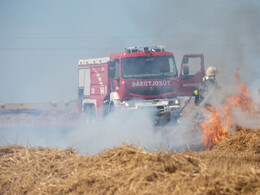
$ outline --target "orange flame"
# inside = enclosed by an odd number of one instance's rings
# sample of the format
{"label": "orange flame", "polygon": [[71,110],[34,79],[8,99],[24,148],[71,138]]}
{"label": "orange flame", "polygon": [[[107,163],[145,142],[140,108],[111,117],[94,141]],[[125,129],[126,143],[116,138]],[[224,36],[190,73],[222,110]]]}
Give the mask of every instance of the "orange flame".
{"label": "orange flame", "polygon": [[231,113],[234,108],[238,108],[246,112],[251,114],[255,113],[255,110],[253,106],[253,101],[247,97],[251,94],[250,93],[245,83],[242,79],[238,73],[238,69],[237,68],[236,75],[236,79],[238,84],[239,92],[240,90],[239,94],[233,95],[231,95],[226,98],[226,102],[224,104],[224,117],[223,117],[225,120],[225,127],[228,128],[230,124],[231,118],[232,117]]}
{"label": "orange flame", "polygon": [[[204,146],[206,149],[210,149],[220,140],[227,135],[227,130],[229,127],[232,120],[232,111],[234,108],[238,108],[248,113],[254,113],[255,111],[253,107],[253,103],[251,99],[247,98],[250,94],[248,89],[245,83],[239,75],[237,69],[236,74],[236,79],[238,84],[239,92],[239,93],[235,95],[231,95],[227,97],[225,102],[223,105],[224,109],[224,113],[221,115],[219,111],[211,105],[206,105],[206,109],[210,111],[210,112],[207,117],[206,116],[203,122],[199,125],[203,132],[204,138]],[[221,119],[223,119],[224,123],[222,125]],[[205,116],[205,111],[204,114]]]}
{"label": "orange flame", "polygon": [[207,118],[207,120],[205,120],[201,123],[201,127],[203,131],[203,134],[205,138],[204,141],[204,145],[206,149],[210,149],[221,139],[227,135],[227,131],[223,126],[221,122],[221,119],[220,114],[217,109],[210,105],[207,105],[206,107],[210,112]]}

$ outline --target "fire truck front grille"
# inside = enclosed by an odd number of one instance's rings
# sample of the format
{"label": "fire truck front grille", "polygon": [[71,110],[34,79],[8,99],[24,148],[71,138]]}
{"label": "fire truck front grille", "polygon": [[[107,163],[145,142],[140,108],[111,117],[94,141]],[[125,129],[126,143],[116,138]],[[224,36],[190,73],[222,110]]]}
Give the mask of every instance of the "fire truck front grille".
{"label": "fire truck front grille", "polygon": [[127,90],[129,91],[129,93],[140,95],[160,95],[172,92],[174,91],[174,88],[155,88],[151,89],[131,89]]}

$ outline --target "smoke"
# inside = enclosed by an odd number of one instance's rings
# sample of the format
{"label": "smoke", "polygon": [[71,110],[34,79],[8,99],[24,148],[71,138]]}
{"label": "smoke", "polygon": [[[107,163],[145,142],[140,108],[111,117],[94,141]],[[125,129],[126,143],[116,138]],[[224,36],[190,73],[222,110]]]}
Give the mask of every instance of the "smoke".
{"label": "smoke", "polygon": [[[132,18],[140,31],[145,34],[151,36],[145,39],[145,44],[152,45],[160,43],[166,45],[168,49],[174,53],[177,64],[180,66],[183,54],[196,53],[203,53],[205,57],[205,67],[216,66],[218,70],[217,80],[221,89],[214,99],[213,105],[221,111],[223,110],[223,104],[227,96],[239,93],[238,85],[235,76],[237,68],[239,73],[249,87],[251,93],[250,97],[259,109],[259,89],[260,67],[259,63],[260,41],[260,9],[259,2],[252,0],[246,2],[232,0],[227,2],[223,0],[210,2],[205,0],[191,1],[188,0],[184,1],[172,1],[154,2],[150,4],[143,2],[141,6],[135,11],[135,15]],[[249,126],[248,116],[243,116],[244,112],[239,112],[240,117],[235,117],[240,119],[244,118],[245,120],[234,120],[243,126]],[[238,116],[238,113],[233,114]]]}
{"label": "smoke", "polygon": [[257,79],[253,81],[249,87],[249,88],[251,92],[252,98],[256,105],[256,108],[257,106],[259,110],[260,106],[260,79]]}
{"label": "smoke", "polygon": [[78,124],[78,126],[67,134],[64,138],[65,141],[70,140],[71,144],[77,146],[79,150],[84,152],[91,153],[96,153],[108,148],[110,148],[118,146],[125,142],[125,143],[139,145],[144,147],[150,150],[158,149],[159,145],[164,143],[163,137],[160,133],[155,131],[153,122],[150,113],[141,111],[129,113],[125,111],[121,112],[113,112],[103,119],[95,122],[94,124],[86,125],[85,120]]}
{"label": "smoke", "polygon": [[[235,77],[235,69],[240,68],[239,72],[249,87],[254,102],[260,107],[259,88],[260,84],[259,51],[260,35],[260,13],[259,3],[253,0],[245,1],[232,0],[228,2],[224,0],[215,1],[201,0],[196,1],[191,0],[175,1],[167,0],[163,1],[139,1],[117,2],[115,6],[104,1],[95,3],[68,3],[52,2],[51,6],[45,3],[28,2],[17,4],[13,3],[2,6],[1,37],[12,37],[8,39],[1,39],[3,47],[0,52],[1,72],[1,102],[25,102],[56,101],[76,98],[77,82],[77,59],[108,56],[114,52],[121,52],[127,46],[167,45],[167,50],[173,51],[177,63],[180,67],[182,55],[192,53],[204,53],[206,66],[216,66],[219,72],[217,78],[222,90],[214,102],[214,106],[221,110],[223,101],[227,95],[238,93]],[[50,146],[62,148],[70,146],[78,148],[82,153],[86,152],[92,154],[96,153],[104,149],[114,147],[125,142],[132,144],[139,144],[149,149],[157,149],[161,146],[166,148],[178,149],[191,143],[201,143],[201,133],[190,133],[194,125],[191,115],[183,117],[178,125],[156,129],[153,125],[153,120],[149,113],[141,112],[129,114],[119,114],[115,113],[93,124],[86,125],[85,119],[73,120],[70,125],[56,126],[55,117],[44,122],[50,124],[41,126],[35,124],[29,127],[24,123],[19,127],[10,127],[0,128],[0,143],[4,144],[15,143],[37,146]],[[234,113],[235,121],[241,125],[253,127],[259,126],[254,119],[239,110]],[[12,18],[8,18],[12,12]],[[37,122],[32,119],[31,123]]]}
{"label": "smoke", "polygon": [[249,113],[242,111],[244,110],[238,109],[234,109],[234,111],[232,113],[232,121],[233,123],[238,125],[244,128],[259,129],[260,127],[260,120],[259,116],[256,116]]}
{"label": "smoke", "polygon": [[205,56],[205,63],[206,67],[211,66],[216,66],[219,71],[218,79],[220,84],[226,86],[227,82],[232,86],[235,82],[233,76],[238,67],[242,77],[250,84],[254,79],[259,78],[260,74],[259,69],[259,63],[256,66],[257,59],[259,62],[260,24],[260,8],[258,2],[251,0],[246,2],[242,1],[236,1],[232,0],[227,2],[223,0],[210,2],[205,0],[192,1],[187,0],[185,1],[166,1],[149,3],[144,1],[136,10],[135,14],[132,18],[140,31],[149,37],[145,38],[144,44],[165,44],[169,50],[173,52],[176,58],[177,64],[180,65],[182,56],[188,53],[203,53]]}
{"label": "smoke", "polygon": [[155,121],[152,110],[140,110],[136,111],[115,111],[103,118],[97,118],[91,123],[87,123],[86,116],[82,116],[71,118],[65,116],[59,116],[48,112],[43,115],[36,116],[24,115],[16,116],[12,115],[8,116],[15,118],[8,124],[2,125],[0,129],[0,144],[19,144],[36,147],[38,146],[45,147],[52,147],[61,148],[72,147],[83,154],[96,154],[104,150],[119,146],[125,143],[143,147],[148,150],[157,151],[161,148],[163,151],[170,150],[178,151],[181,150],[185,150],[190,147],[201,144],[202,138],[200,132],[192,132],[194,125],[192,121],[192,116],[189,115],[179,120],[179,125],[175,122],[160,126],[155,126]]}
{"label": "smoke", "polygon": [[124,143],[139,145],[148,149],[149,150],[157,150],[160,146],[165,144],[165,138],[161,132],[154,129],[154,122],[152,119],[151,113],[143,111],[137,111],[135,112],[114,112],[102,119],[98,119],[92,124],[86,124],[86,118],[83,116],[78,119],[73,121],[69,124],[65,124],[64,126],[59,125],[55,125],[55,116],[52,120],[44,121],[46,125],[34,125],[33,121],[21,123],[16,126],[13,123],[11,127],[0,128],[0,144],[17,144],[48,147],[47,146],[60,148],[69,147],[73,147],[82,153],[95,154],[105,149],[116,147]]}
{"label": "smoke", "polygon": [[[36,1],[1,2],[0,40],[2,45],[0,49],[1,77],[0,87],[2,94],[0,98],[0,102],[29,102],[58,101],[76,98],[77,74],[77,60],[83,58],[105,57],[114,52],[120,52],[128,46],[166,45],[168,51],[173,51],[179,66],[183,54],[192,53],[204,53],[206,66],[215,65],[224,76],[219,75],[221,82],[226,83],[236,68],[240,66],[242,75],[250,84],[253,78],[259,77],[259,72],[254,71],[260,67],[254,64],[259,53],[260,11],[259,2],[255,0],[233,0],[227,1],[223,0],[215,1],[199,0],[195,1],[189,0],[179,1],[175,0],[153,1],[114,1],[110,3],[100,0],[93,2],[79,1],[75,2],[67,1],[44,2]],[[97,10],[101,14],[96,14]]]}
{"label": "smoke", "polygon": [[186,115],[179,119],[179,121],[178,125],[171,126],[167,126],[165,132],[166,142],[169,150],[178,151],[196,150],[200,150],[204,148],[203,145],[203,135],[201,130],[196,126],[197,124],[194,118],[198,114],[194,109],[189,111],[191,112],[187,115]]}

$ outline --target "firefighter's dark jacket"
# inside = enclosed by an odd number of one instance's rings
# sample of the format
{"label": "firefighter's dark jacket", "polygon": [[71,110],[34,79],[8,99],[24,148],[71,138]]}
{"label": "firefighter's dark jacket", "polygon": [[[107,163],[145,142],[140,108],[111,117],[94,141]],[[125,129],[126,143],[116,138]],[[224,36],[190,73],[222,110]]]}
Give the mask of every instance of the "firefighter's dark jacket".
{"label": "firefighter's dark jacket", "polygon": [[211,95],[213,95],[208,93],[214,93],[215,89],[219,89],[220,88],[217,83],[216,80],[216,79],[211,78],[209,79],[203,79],[203,82],[196,86],[195,86],[194,90],[195,100],[195,104],[196,106],[200,104],[204,99],[206,97]]}

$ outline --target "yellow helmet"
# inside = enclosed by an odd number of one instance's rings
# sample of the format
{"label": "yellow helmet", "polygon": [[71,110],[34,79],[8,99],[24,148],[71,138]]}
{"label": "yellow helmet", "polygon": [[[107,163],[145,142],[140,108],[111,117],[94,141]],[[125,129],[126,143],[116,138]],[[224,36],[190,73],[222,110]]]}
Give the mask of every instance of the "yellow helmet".
{"label": "yellow helmet", "polygon": [[206,72],[206,76],[214,76],[215,78],[217,71],[216,67],[211,66],[207,68]]}

